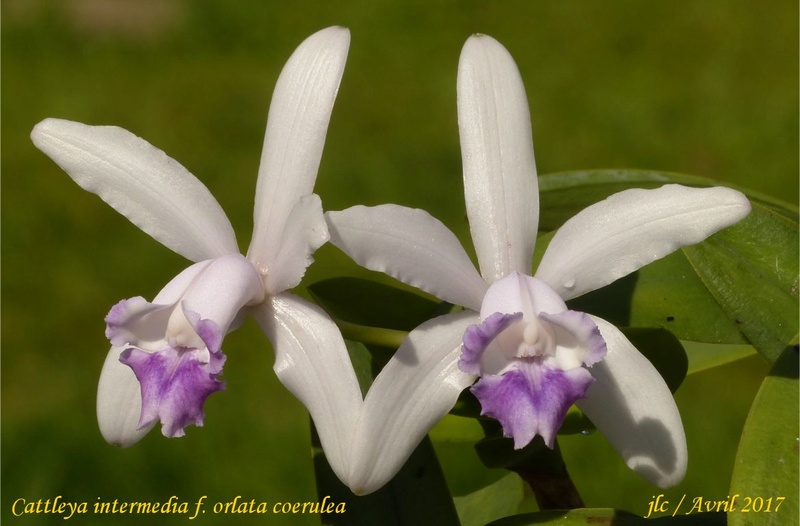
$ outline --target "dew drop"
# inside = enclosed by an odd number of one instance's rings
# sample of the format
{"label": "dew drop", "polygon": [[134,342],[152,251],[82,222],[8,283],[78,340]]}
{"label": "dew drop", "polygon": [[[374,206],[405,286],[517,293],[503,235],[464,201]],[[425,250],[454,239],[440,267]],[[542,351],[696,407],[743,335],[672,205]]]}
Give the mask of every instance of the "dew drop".
{"label": "dew drop", "polygon": [[565,280],[564,279],[563,286],[568,289],[571,289],[575,287],[576,282],[574,278],[569,278]]}

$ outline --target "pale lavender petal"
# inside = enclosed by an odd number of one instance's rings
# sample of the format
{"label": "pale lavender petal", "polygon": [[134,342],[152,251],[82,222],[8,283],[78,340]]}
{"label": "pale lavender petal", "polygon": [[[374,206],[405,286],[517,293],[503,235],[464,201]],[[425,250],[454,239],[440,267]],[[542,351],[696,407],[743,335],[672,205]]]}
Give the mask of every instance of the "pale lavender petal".
{"label": "pale lavender petal", "polygon": [[349,487],[358,495],[368,494],[380,488],[394,477],[426,434],[455,404],[462,390],[472,383],[475,377],[459,370],[457,364],[460,353],[462,336],[466,328],[478,320],[474,312],[461,312],[438,317],[424,323],[411,332],[375,380],[367,394],[352,444],[352,468],[349,479]]}
{"label": "pale lavender petal", "polygon": [[532,255],[537,233],[539,206],[538,186],[527,97],[518,69],[508,51],[492,37],[477,35],[468,39],[461,53],[457,79],[459,128],[463,163],[466,206],[473,239],[483,277],[490,284],[513,271],[530,274]]}
{"label": "pale lavender petal", "polygon": [[463,339],[462,352],[458,365],[461,370],[469,374],[478,375],[482,374],[483,370],[481,363],[484,351],[495,338],[512,324],[522,318],[522,313],[513,313],[509,314],[497,312],[491,315],[480,323],[468,327],[464,333]]}
{"label": "pale lavender petal", "polygon": [[445,301],[470,308],[477,311],[487,288],[456,236],[444,225],[425,211],[390,204],[373,207],[356,206],[343,211],[326,213],[329,225],[332,243],[361,265],[369,269],[385,273],[405,283],[428,292]]}
{"label": "pale lavender petal", "polygon": [[175,305],[159,305],[148,302],[143,297],[133,297],[119,302],[114,305],[105,319],[106,325],[105,335],[113,346],[124,347],[134,342],[136,346],[149,351],[155,351],[163,347],[166,341],[166,332],[168,323],[174,309]]}
{"label": "pale lavender petal", "polygon": [[[261,277],[249,261],[238,253],[194,264],[180,274],[164,288],[156,298],[172,302],[164,304],[150,303],[143,298],[136,297],[121,301],[113,307],[106,318],[106,335],[115,346],[131,345],[147,351],[158,351],[167,345],[196,347],[200,344],[196,337],[195,323],[186,323],[185,316],[190,312],[197,313],[198,319],[213,320],[224,335],[242,308],[259,302],[265,297]],[[184,317],[176,313],[179,305]]]}
{"label": "pale lavender petal", "polygon": [[337,327],[321,308],[286,292],[270,299],[254,309],[253,314],[259,325],[269,338],[275,351],[275,362],[274,369],[281,383],[305,405],[313,420],[328,461],[339,479],[349,486],[351,478],[351,456],[353,438],[363,403],[361,392],[345,344]]}
{"label": "pale lavender petal", "polygon": [[599,318],[593,317],[609,349],[604,360],[593,366],[591,372],[596,381],[589,390],[585,399],[578,401],[576,405],[585,413],[621,455],[629,467],[654,485],[664,488],[676,485],[683,479],[686,471],[688,455],[686,441],[680,415],[670,390],[656,369],[627,339],[615,326]]}
{"label": "pale lavender petal", "polygon": [[139,427],[141,408],[141,396],[140,385],[134,373],[130,368],[118,361],[124,347],[112,347],[105,360],[100,376],[98,385],[96,411],[99,428],[104,439],[110,444],[121,447],[128,447],[139,441],[154,426],[155,422],[142,428]]}
{"label": "pale lavender petal", "polygon": [[57,119],[46,119],[35,126],[30,137],[36,146],[55,161],[82,188],[97,195],[137,226],[162,244],[192,261],[199,261],[239,252],[232,226],[218,203],[204,185],[177,162],[144,140],[121,128],[106,126],[88,126],[80,123]]}
{"label": "pale lavender petal", "polygon": [[297,202],[287,219],[279,246],[275,249],[277,253],[274,259],[272,268],[260,269],[264,277],[266,291],[270,295],[276,295],[299,284],[307,268],[313,262],[312,253],[330,239],[322,208],[321,200],[316,194],[302,198]]}
{"label": "pale lavender petal", "polygon": [[580,367],[566,371],[533,361],[520,361],[502,375],[485,375],[470,389],[482,405],[482,413],[498,420],[503,428],[504,436],[513,437],[515,449],[521,449],[530,443],[537,434],[542,436],[546,445],[552,448],[556,434],[562,424],[567,411],[575,401],[585,396],[587,390],[594,380],[588,371]]}
{"label": "pale lavender petal", "polygon": [[607,351],[606,344],[597,326],[589,315],[582,312],[568,310],[557,314],[540,313],[539,318],[550,323],[555,330],[557,347],[556,352],[556,360],[562,369],[577,367],[581,365],[591,366],[603,359]]}
{"label": "pale lavender petal", "polygon": [[349,30],[341,27],[329,27],[309,36],[295,51],[285,65],[277,82],[270,106],[256,190],[253,237],[247,255],[260,268],[273,269],[288,217],[300,197],[311,195],[319,166],[331,113],[343,73],[350,40]]}
{"label": "pale lavender petal", "polygon": [[528,320],[535,317],[541,312],[556,313],[567,310],[566,304],[550,286],[542,281],[517,272],[513,272],[508,275],[494,282],[484,296],[480,309],[482,320],[496,312],[512,313],[517,312],[523,312]]}
{"label": "pale lavender petal", "polygon": [[[132,369],[141,386],[142,409],[139,424],[139,428],[145,428],[157,421],[162,421],[162,435],[169,437],[179,437],[185,435],[184,428],[189,425],[203,426],[204,417],[203,405],[207,397],[214,392],[224,389],[224,383],[217,379],[226,358],[222,353],[204,353],[195,349],[173,348],[169,347],[155,353],[149,353],[136,348],[128,348],[120,355],[120,361]],[[211,357],[208,362],[203,361],[205,356]]]}
{"label": "pale lavender petal", "polygon": [[738,191],[720,187],[710,188],[690,188],[678,185],[666,185],[654,190],[632,189],[617,193],[585,209],[567,221],[552,238],[535,275],[555,289],[565,301],[604,286],[684,246],[699,243],[714,233],[739,221],[750,212],[750,204],[746,197]]}

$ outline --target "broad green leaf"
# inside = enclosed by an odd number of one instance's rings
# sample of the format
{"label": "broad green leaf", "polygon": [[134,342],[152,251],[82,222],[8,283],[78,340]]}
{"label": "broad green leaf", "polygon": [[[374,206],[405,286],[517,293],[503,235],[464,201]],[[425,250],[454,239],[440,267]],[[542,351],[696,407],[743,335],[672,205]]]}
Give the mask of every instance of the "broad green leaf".
{"label": "broad green leaf", "polygon": [[447,415],[434,426],[429,435],[446,476],[451,493],[455,496],[464,496],[475,492],[498,481],[498,480],[509,473],[505,470],[487,468],[481,461],[475,451],[474,444],[484,437],[484,432],[476,419]]}
{"label": "broad green leaf", "polygon": [[725,526],[725,513],[707,513],[687,515],[678,515],[674,517],[663,517],[651,519],[644,519],[629,512],[607,508],[584,508],[572,510],[557,510],[531,513],[509,517],[492,522],[488,526],[532,526],[536,525],[557,526],[697,526]]}
{"label": "broad green leaf", "polygon": [[468,495],[454,498],[455,504],[462,526],[483,526],[491,521],[517,513],[520,504],[524,498],[524,486],[522,480],[515,473],[510,473],[494,483]]}
{"label": "broad green leaf", "polygon": [[682,249],[700,278],[731,321],[751,344],[773,364],[783,349],[798,333],[798,236],[797,219],[793,221],[755,203],[750,216],[740,223],[715,235],[704,243]]}
{"label": "broad green leaf", "polygon": [[310,285],[308,289],[314,300],[318,303],[335,319],[356,325],[405,331],[409,331],[431,318],[446,312],[441,304],[406,290],[365,279],[349,277],[340,277],[321,281]]}
{"label": "broad green leaf", "polygon": [[688,358],[688,367],[687,376],[716,367],[728,364],[755,354],[756,350],[750,345],[738,344],[712,344],[696,342],[681,341]]}
{"label": "broad green leaf", "polygon": [[798,523],[798,410],[798,397],[800,393],[798,389],[798,351],[796,343],[784,351],[764,381],[756,396],[745,424],[735,462],[730,494],[738,496],[739,505],[728,513],[729,524],[733,526],[758,525],[778,526]]}

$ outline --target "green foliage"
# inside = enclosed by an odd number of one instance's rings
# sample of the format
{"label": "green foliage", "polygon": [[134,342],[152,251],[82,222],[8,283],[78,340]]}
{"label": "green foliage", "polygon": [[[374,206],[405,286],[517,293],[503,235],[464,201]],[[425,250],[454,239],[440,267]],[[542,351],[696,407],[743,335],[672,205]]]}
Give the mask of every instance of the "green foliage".
{"label": "green foliage", "polygon": [[730,526],[785,525],[798,523],[798,460],[798,401],[800,394],[798,387],[798,371],[800,367],[797,343],[783,351],[764,381],[753,404],[742,434],[731,484],[730,495],[739,495],[738,508],[727,513]]}

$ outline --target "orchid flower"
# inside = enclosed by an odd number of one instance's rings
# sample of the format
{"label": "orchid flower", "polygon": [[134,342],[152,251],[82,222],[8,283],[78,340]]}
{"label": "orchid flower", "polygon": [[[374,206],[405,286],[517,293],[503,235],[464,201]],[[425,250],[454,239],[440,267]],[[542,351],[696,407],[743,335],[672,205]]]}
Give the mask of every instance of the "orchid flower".
{"label": "orchid flower", "polygon": [[31,135],[34,144],[66,171],[79,186],[94,193],[163,245],[195,262],[166,285],[150,303],[139,296],[118,302],[106,316],[107,336],[112,344],[98,382],[97,414],[101,434],[112,444],[126,447],[138,441],[160,420],[164,436],[183,436],[186,425],[203,425],[203,402],[212,393],[225,387],[219,378],[225,359],[220,346],[225,335],[251,313],[273,343],[276,356],[275,370],[281,382],[309,408],[331,462],[340,473],[346,471],[346,451],[362,399],[341,335],[329,317],[319,308],[285,291],[299,284],[314,251],[329,238],[319,197],[312,193],[332,109],[344,68],[350,37],[348,29],[332,27],[312,35],[299,46],[282,70],[272,99],[257,181],[254,216],[255,226],[247,256],[240,254],[232,226],[218,203],[203,184],[165,153],[125,130],[115,127],[97,127],[49,118],[36,125]]}
{"label": "orchid flower", "polygon": [[[666,487],[679,483],[687,466],[687,447],[680,415],[669,388],[652,364],[613,325],[597,317],[568,309],[566,301],[604,286],[684,246],[696,243],[747,216],[751,205],[741,193],[722,187],[699,189],[668,185],[654,190],[625,190],[589,207],[566,222],[554,235],[535,273],[531,276],[532,256],[538,228],[538,187],[527,98],[519,71],[506,48],[490,37],[476,34],[465,43],[459,63],[457,89],[465,194],[470,229],[480,268],[479,274],[454,234],[426,212],[390,204],[370,208],[361,206],[326,214],[333,243],[363,267],[382,272],[448,302],[465,307],[465,311],[432,319],[411,332],[389,366],[410,371],[419,363],[415,387],[396,394],[414,409],[414,419],[402,420],[404,432],[418,441],[454,404],[461,389],[471,386],[485,414],[498,420],[516,448],[524,447],[538,434],[550,447],[569,407],[576,404],[619,451],[629,467],[657,486]],[[388,427],[381,439],[392,442],[401,428],[396,414],[375,417]]]}

